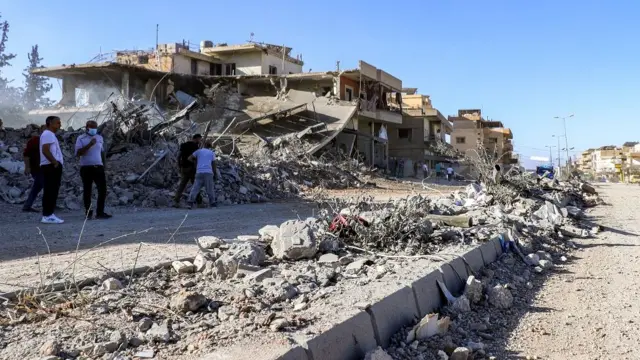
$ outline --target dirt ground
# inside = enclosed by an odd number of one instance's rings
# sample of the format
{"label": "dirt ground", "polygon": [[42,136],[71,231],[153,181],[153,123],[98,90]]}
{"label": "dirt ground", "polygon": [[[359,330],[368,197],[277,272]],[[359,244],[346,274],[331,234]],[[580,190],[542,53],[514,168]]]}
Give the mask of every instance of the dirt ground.
{"label": "dirt ground", "polygon": [[538,290],[532,299],[531,305],[526,311],[513,315],[521,318],[500,347],[504,350],[500,354],[496,354],[498,359],[554,359],[640,359],[637,346],[640,342],[640,307],[638,300],[640,285],[636,280],[640,270],[640,237],[640,186],[620,184],[607,184],[598,186],[599,191],[608,205],[596,207],[590,214],[594,221],[609,228],[595,239],[581,240],[576,241],[579,249],[573,253],[568,264],[555,272]]}
{"label": "dirt ground", "polygon": [[[85,225],[82,213],[65,211],[57,213],[67,222],[61,225],[44,225],[39,223],[39,214],[26,214],[21,212],[20,207],[0,203],[0,230],[0,293],[17,290],[43,282],[47,285],[53,279],[46,274],[64,270],[68,273],[72,271],[74,259],[81,258],[75,265],[75,279],[128,269],[137,266],[152,265],[165,261],[194,256],[198,250],[194,240],[198,236],[212,235],[230,239],[240,235],[256,235],[259,229],[266,225],[278,225],[287,220],[312,216],[316,207],[312,202],[291,201],[276,203],[224,206],[213,209],[145,209],[119,208],[114,211],[114,218],[107,221],[88,221]],[[366,193],[381,201],[417,193],[428,194],[447,193],[463,184],[450,184],[443,181],[443,185],[429,184],[430,189],[424,189],[419,181],[395,181],[379,179],[377,188],[329,191],[326,196],[356,196]]]}

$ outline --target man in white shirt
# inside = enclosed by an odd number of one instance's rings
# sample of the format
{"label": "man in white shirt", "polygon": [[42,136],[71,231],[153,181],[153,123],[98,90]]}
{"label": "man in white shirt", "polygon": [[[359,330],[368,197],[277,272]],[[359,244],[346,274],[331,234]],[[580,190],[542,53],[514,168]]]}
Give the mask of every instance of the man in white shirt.
{"label": "man in white shirt", "polygon": [[83,198],[85,209],[85,216],[90,220],[93,215],[93,210],[91,210],[92,190],[93,183],[95,183],[98,191],[98,196],[96,210],[96,219],[108,219],[113,217],[105,212],[105,204],[107,189],[104,165],[106,159],[103,147],[104,142],[102,136],[97,133],[97,122],[93,121],[87,121],[86,126],[86,133],[79,136],[76,141],[75,150],[76,156],[80,157],[80,174],[83,184]]}
{"label": "man in white shirt", "polygon": [[446,170],[447,172],[447,180],[451,182],[453,180],[454,170],[451,165],[449,165]]}
{"label": "man in white shirt", "polygon": [[204,186],[208,196],[210,207],[217,207],[214,189],[214,177],[217,181],[217,174],[215,161],[216,157],[215,153],[212,149],[212,142],[207,142],[204,148],[195,151],[189,158],[189,160],[196,163],[196,170],[195,181],[191,189],[188,202],[190,207],[192,207],[201,188]]}
{"label": "man in white shirt", "polygon": [[61,224],[65,222],[54,214],[58,196],[59,190],[61,183],[63,165],[64,161],[58,140],[55,134],[61,127],[61,119],[55,116],[48,116],[45,121],[46,128],[40,136],[40,141],[39,145],[40,153],[40,168],[42,173],[44,186],[43,198],[42,217],[41,222],[47,224]]}

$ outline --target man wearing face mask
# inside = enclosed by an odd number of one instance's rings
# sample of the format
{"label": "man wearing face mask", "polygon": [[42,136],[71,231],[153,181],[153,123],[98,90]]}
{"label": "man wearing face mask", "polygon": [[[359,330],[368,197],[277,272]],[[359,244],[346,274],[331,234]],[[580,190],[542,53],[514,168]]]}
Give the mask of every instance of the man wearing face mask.
{"label": "man wearing face mask", "polygon": [[96,210],[96,219],[107,219],[113,217],[105,212],[105,202],[107,189],[106,184],[106,179],[104,167],[105,161],[105,154],[103,148],[103,139],[101,135],[97,134],[97,122],[93,121],[87,121],[86,126],[86,133],[78,136],[75,147],[76,154],[80,159],[80,174],[83,184],[83,197],[85,209],[85,215],[91,220],[94,211],[90,209],[92,200],[91,196],[93,183],[95,183],[98,191],[98,196]]}

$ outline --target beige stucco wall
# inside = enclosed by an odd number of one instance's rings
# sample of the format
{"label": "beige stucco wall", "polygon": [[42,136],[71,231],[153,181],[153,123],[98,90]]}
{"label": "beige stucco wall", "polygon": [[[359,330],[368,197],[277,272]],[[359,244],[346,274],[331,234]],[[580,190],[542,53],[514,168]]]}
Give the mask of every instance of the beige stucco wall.
{"label": "beige stucco wall", "polygon": [[[262,53],[262,74],[269,74],[269,66],[274,66],[277,68],[278,74],[282,74],[282,58],[271,54],[266,54]],[[302,73],[302,65],[297,64],[289,62],[285,60],[284,65],[285,65],[284,74],[295,73]]]}

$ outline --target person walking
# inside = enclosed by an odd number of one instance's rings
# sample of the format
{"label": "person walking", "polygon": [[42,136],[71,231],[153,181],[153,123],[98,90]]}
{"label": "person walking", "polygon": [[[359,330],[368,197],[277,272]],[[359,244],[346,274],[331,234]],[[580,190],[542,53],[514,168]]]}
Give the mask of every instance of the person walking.
{"label": "person walking", "polygon": [[[181,144],[178,154],[178,164],[180,171],[181,179],[177,190],[174,197],[174,207],[179,207],[181,197],[189,182],[193,184],[195,183],[196,165],[189,159],[192,154],[199,149],[200,142],[203,137],[199,134],[195,134],[190,141]],[[198,193],[197,200],[198,204],[200,201],[200,196]]]}
{"label": "person walking", "polygon": [[80,173],[83,185],[83,199],[85,210],[85,216],[89,219],[93,219],[93,210],[91,209],[92,197],[92,189],[94,182],[98,191],[98,195],[95,219],[108,219],[113,216],[105,212],[105,205],[107,188],[104,164],[106,160],[105,154],[103,146],[104,142],[103,137],[97,133],[97,122],[93,121],[87,121],[85,130],[87,131],[77,138],[75,146],[75,154],[79,157]]}
{"label": "person walking", "polygon": [[454,170],[451,165],[449,165],[446,170],[447,174],[447,179],[450,183],[453,180]]}
{"label": "person walking", "polygon": [[191,189],[188,202],[190,207],[193,207],[201,188],[204,186],[208,196],[210,207],[217,207],[215,196],[214,185],[214,181],[217,181],[217,174],[215,161],[216,157],[215,152],[211,149],[213,144],[207,140],[205,147],[194,152],[189,158],[189,160],[196,163],[196,167],[195,182]]}
{"label": "person walking", "polygon": [[57,217],[54,213],[56,206],[62,175],[63,165],[64,161],[58,140],[55,134],[61,127],[61,121],[59,117],[53,116],[48,116],[45,121],[46,128],[40,136],[39,148],[40,156],[40,168],[43,178],[44,190],[43,194],[42,217],[41,222],[47,224],[61,224],[65,221]]}
{"label": "person walking", "polygon": [[23,159],[25,167],[24,174],[32,177],[33,181],[28,197],[23,206],[22,211],[27,212],[40,212],[32,207],[38,195],[43,188],[43,177],[40,168],[40,152],[39,148],[40,138],[40,134],[45,130],[45,125],[42,125],[32,136],[25,146],[23,153]]}
{"label": "person walking", "polygon": [[429,167],[427,163],[425,162],[422,164],[423,178],[424,179],[428,178],[429,174]]}
{"label": "person walking", "polygon": [[441,163],[437,162],[435,166],[436,177],[438,180],[441,176],[441,167],[442,167]]}

